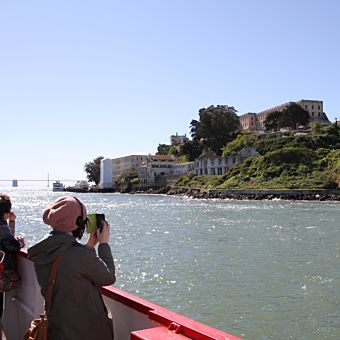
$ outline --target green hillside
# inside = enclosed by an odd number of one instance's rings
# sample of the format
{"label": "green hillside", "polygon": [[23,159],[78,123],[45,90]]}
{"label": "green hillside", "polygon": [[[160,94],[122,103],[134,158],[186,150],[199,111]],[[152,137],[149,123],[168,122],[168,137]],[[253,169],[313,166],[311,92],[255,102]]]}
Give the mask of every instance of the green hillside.
{"label": "green hillside", "polygon": [[244,145],[245,141],[259,152],[261,156],[253,158],[249,158],[232,168],[224,176],[196,176],[190,175],[182,177],[176,184],[194,187],[225,189],[309,189],[336,188],[340,186],[340,128],[333,125],[322,128],[316,127],[304,134],[299,134],[295,132],[291,132],[278,136],[274,134],[268,135],[263,139],[250,138],[248,137],[230,142],[225,149],[227,154],[233,153],[233,147],[237,152],[240,145]]}

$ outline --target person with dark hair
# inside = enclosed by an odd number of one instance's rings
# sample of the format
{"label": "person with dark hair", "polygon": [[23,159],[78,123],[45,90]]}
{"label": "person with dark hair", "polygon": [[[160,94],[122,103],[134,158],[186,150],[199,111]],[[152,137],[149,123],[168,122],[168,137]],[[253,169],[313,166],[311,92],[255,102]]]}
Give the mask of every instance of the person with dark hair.
{"label": "person with dark hair", "polygon": [[[85,245],[80,243],[76,240],[82,238],[87,222],[87,213],[86,208],[82,201],[75,197],[69,196],[62,196],[48,206],[42,215],[44,223],[50,225],[53,229],[47,237],[28,249],[28,256],[34,263],[37,279],[41,289],[42,296],[46,299],[50,270],[55,259],[61,254],[61,260],[57,272],[50,310],[48,314],[48,340],[61,340],[65,339],[72,340],[84,339],[91,340],[113,340],[113,324],[102,298],[100,287],[113,284],[116,280],[114,262],[108,242],[110,234],[110,225],[105,221],[102,231],[97,228],[90,235]],[[94,247],[98,244],[98,257]]]}
{"label": "person with dark hair", "polygon": [[[15,220],[16,216],[15,216],[14,212],[11,211],[12,203],[11,205],[10,197],[4,194],[0,194],[0,218],[1,224],[5,224],[10,228],[12,236],[13,234],[14,236],[15,228]],[[7,225],[7,220],[9,220],[9,224]]]}
{"label": "person with dark hair", "polygon": [[[4,270],[12,269],[15,270],[17,266],[16,261],[16,253],[20,248],[24,247],[24,239],[21,237],[15,238],[15,224],[16,216],[12,209],[12,204],[9,196],[4,194],[0,194],[0,248],[5,254],[3,265]],[[3,311],[3,291],[0,294],[0,320],[1,322]],[[2,329],[1,324],[0,326],[0,332]],[[0,340],[1,338],[1,332],[0,334]]]}

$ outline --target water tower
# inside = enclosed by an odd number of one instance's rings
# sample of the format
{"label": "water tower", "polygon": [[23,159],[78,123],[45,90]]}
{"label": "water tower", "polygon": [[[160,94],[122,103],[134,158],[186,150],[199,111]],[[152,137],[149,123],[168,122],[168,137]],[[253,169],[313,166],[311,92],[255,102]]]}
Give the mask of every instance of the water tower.
{"label": "water tower", "polygon": [[104,158],[106,159],[102,159],[100,165],[100,187],[103,188],[111,188],[113,187],[112,174],[112,159],[108,158]]}

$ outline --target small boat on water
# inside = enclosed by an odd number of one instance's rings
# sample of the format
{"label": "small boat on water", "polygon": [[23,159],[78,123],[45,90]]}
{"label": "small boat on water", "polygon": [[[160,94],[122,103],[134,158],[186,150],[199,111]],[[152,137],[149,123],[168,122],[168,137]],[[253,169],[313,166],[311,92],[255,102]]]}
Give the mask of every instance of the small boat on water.
{"label": "small boat on water", "polygon": [[[204,340],[242,340],[237,337],[191,319],[116,288],[112,286],[101,287],[102,295],[105,303],[110,311],[113,319],[114,327],[115,340],[183,340],[187,339]],[[43,299],[40,293],[40,288],[36,279],[33,262],[28,259],[26,250],[22,249],[19,253],[18,260],[18,268],[22,281],[20,286],[15,290],[6,292],[5,297],[5,307],[3,317],[3,329],[7,340],[15,340],[22,339],[25,331],[29,326],[31,320],[38,317],[44,311]]]}
{"label": "small boat on water", "polygon": [[53,183],[53,188],[51,189],[55,192],[65,191],[65,186],[59,181],[57,181]]}

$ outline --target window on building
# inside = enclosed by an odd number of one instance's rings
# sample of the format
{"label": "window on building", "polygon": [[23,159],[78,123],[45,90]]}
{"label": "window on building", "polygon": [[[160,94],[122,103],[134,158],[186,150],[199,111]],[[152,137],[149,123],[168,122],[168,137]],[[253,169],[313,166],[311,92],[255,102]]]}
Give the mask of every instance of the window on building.
{"label": "window on building", "polygon": [[318,110],[320,110],[321,109],[319,104],[318,106]]}
{"label": "window on building", "polygon": [[312,109],[314,109],[314,105],[312,105]]}
{"label": "window on building", "polygon": [[309,106],[305,105],[305,109],[309,108],[307,107]]}
{"label": "window on building", "polygon": [[312,117],[314,117],[314,112],[312,112]]}

